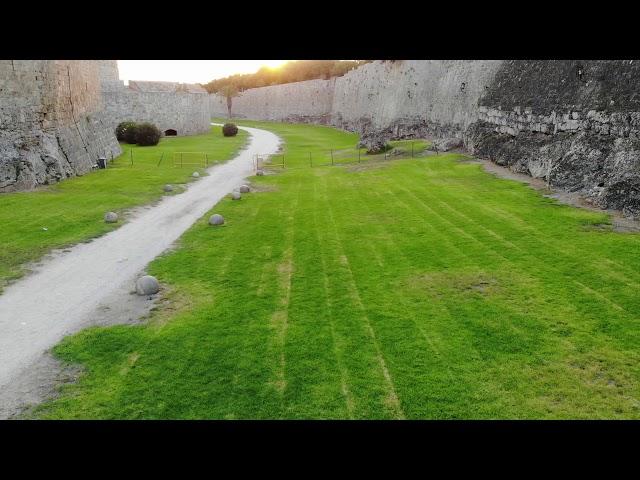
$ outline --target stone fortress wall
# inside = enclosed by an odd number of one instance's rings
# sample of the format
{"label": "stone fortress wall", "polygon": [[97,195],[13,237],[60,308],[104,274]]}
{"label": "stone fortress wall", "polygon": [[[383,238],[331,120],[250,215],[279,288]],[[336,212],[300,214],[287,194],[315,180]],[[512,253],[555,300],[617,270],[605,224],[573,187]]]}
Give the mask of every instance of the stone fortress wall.
{"label": "stone fortress wall", "polygon": [[[640,64],[632,60],[600,61],[487,61],[406,60],[371,62],[332,80],[317,80],[252,89],[233,99],[232,113],[235,117],[270,120],[325,123],[360,133],[365,141],[371,138],[406,138],[422,136],[459,137],[471,153],[509,167],[515,171],[546,179],[552,185],[571,191],[579,191],[601,207],[619,209],[630,215],[640,215]],[[226,100],[211,94],[209,103],[211,115],[226,116]]]}
{"label": "stone fortress wall", "polygon": [[120,154],[121,150],[113,132],[102,112],[99,64],[95,61],[31,60],[1,60],[0,65],[0,192],[7,192],[33,189],[38,185],[50,184],[75,175],[81,175],[91,170],[101,155],[109,158]]}
{"label": "stone fortress wall", "polygon": [[[333,100],[335,79],[325,80],[317,79],[283,85],[270,86],[246,90],[238,97],[232,98],[232,116],[239,118],[245,118],[295,122],[328,123],[331,117]],[[210,102],[210,113],[212,117],[228,117],[226,98],[214,94],[209,96]]]}
{"label": "stone fortress wall", "polygon": [[[232,113],[233,117],[266,120],[315,122],[316,117],[322,122],[364,134],[391,129],[397,136],[407,129],[412,132],[419,128],[456,133],[460,133],[468,124],[477,119],[477,102],[500,65],[500,61],[463,62],[459,61],[376,61],[352,70],[343,76],[327,80],[315,80],[251,89],[244,92],[232,101]],[[209,97],[212,116],[227,116],[226,99],[214,94]]]}
{"label": "stone fortress wall", "polygon": [[115,60],[100,61],[102,91],[105,113],[110,126],[114,129],[121,121],[150,122],[156,124],[162,132],[171,129],[176,131],[178,135],[190,135],[206,133],[210,130],[210,107],[206,90],[199,85],[183,84],[171,82],[130,81],[128,87],[119,78],[118,68]]}
{"label": "stone fortress wall", "polygon": [[479,119],[464,132],[465,143],[471,152],[522,173],[545,179],[552,185],[571,191],[580,191],[600,207],[618,209],[629,215],[640,216],[640,65],[638,61],[628,60],[604,61],[592,60],[576,61],[508,61],[504,62],[487,92],[478,100]]}

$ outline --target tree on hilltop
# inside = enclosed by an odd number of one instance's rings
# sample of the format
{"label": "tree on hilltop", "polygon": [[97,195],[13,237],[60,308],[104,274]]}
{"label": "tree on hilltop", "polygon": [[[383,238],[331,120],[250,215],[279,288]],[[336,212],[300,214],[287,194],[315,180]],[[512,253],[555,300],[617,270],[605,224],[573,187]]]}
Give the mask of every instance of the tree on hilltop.
{"label": "tree on hilltop", "polygon": [[351,70],[371,61],[369,60],[354,60],[350,61],[338,60],[300,60],[298,61],[291,61],[277,68],[262,67],[256,72],[252,74],[237,74],[212,81],[202,86],[210,93],[217,93],[226,97],[228,102],[228,108],[234,95],[230,97],[224,94],[222,90],[231,85],[236,88],[237,93],[252,88],[296,82],[314,79],[327,79],[343,75]]}
{"label": "tree on hilltop", "polygon": [[239,96],[240,93],[238,88],[235,84],[231,83],[225,85],[221,87],[218,93],[226,98],[227,101],[228,117],[231,118],[232,100],[235,97]]}

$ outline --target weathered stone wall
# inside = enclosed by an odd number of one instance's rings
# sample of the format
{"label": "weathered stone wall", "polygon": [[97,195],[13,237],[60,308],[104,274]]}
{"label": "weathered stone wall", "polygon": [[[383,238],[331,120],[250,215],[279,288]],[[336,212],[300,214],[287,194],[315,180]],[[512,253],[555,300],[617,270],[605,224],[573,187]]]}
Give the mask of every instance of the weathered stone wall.
{"label": "weathered stone wall", "polygon": [[112,157],[120,154],[121,150],[112,130],[105,121],[102,111],[98,61],[29,60],[0,60],[0,192],[6,192],[32,189],[38,185],[54,183],[62,179],[89,172],[100,156]]}
{"label": "weathered stone wall", "polygon": [[226,103],[226,99],[216,94],[209,94],[209,112],[211,117],[227,117],[228,113]]}
{"label": "weathered stone wall", "polygon": [[[313,80],[247,90],[239,97],[233,99],[232,112],[233,117],[266,120],[293,121],[317,121],[356,131],[363,134],[388,130],[390,135],[404,135],[443,132],[460,134],[465,127],[477,118],[477,103],[479,97],[486,89],[502,61],[463,62],[459,61],[407,61],[378,61],[366,64],[342,76],[328,80]],[[216,95],[210,95],[211,116],[227,116],[226,100]]]}
{"label": "weathered stone wall", "polygon": [[500,65],[501,61],[477,61],[473,62],[457,61],[406,60],[402,61],[376,61],[362,66],[337,79],[332,109],[332,124],[356,131],[366,136],[370,133],[380,134],[385,133],[397,137],[432,134],[443,135],[458,135],[471,123],[477,119],[477,103],[479,98],[487,89]]}
{"label": "weathered stone wall", "polygon": [[487,92],[479,101],[479,119],[465,131],[465,143],[473,153],[520,172],[543,178],[551,184],[570,191],[580,191],[601,207],[619,209],[630,215],[640,215],[640,64],[636,61],[512,61],[504,62]]}
{"label": "weathered stone wall", "polygon": [[206,133],[210,130],[210,108],[207,92],[201,86],[168,82],[162,82],[130,81],[127,87],[119,78],[116,61],[101,61],[102,92],[105,111],[108,121],[113,129],[122,121],[150,122],[155,124],[163,132],[169,129],[177,130],[177,135],[192,135]]}
{"label": "weathered stone wall", "polygon": [[[232,116],[239,118],[245,118],[297,122],[329,123],[333,99],[335,79],[325,80],[317,79],[300,82],[250,89],[243,92],[239,96],[232,99]],[[228,116],[226,99],[217,95],[210,95],[210,112],[212,116]]]}

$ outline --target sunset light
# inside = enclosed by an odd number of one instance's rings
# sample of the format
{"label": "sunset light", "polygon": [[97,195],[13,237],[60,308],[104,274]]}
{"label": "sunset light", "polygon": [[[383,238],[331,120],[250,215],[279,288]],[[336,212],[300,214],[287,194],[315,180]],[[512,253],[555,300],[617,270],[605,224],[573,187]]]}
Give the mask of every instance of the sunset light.
{"label": "sunset light", "polygon": [[285,64],[289,60],[118,60],[118,66],[121,80],[129,80],[170,81],[185,83],[205,83],[215,79],[235,74],[253,73],[265,66],[272,68],[277,68]]}

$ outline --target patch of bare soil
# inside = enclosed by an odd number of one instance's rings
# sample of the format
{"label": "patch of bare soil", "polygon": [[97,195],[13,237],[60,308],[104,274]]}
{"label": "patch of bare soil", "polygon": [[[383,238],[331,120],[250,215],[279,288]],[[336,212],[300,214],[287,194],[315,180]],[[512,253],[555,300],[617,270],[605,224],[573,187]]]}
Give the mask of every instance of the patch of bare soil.
{"label": "patch of bare soil", "polygon": [[395,160],[398,160],[398,158],[389,157],[386,159],[382,158],[378,159],[366,159],[361,162],[357,163],[348,163],[340,165],[336,165],[344,168],[348,172],[354,173],[364,171],[377,169],[386,168]]}
{"label": "patch of bare soil", "polygon": [[414,288],[425,291],[437,298],[448,297],[451,293],[455,293],[464,295],[473,294],[478,294],[482,296],[492,296],[502,292],[502,285],[496,277],[488,273],[481,271],[475,272],[432,272],[412,277],[408,279],[408,286]]}
{"label": "patch of bare soil", "polygon": [[260,193],[278,191],[278,189],[276,186],[269,184],[258,184],[248,183],[246,184],[250,186],[251,192],[252,193]]}
{"label": "patch of bare soil", "polygon": [[65,384],[76,382],[82,374],[81,366],[63,364],[50,353],[46,351],[39,360],[23,370],[16,381],[11,383],[4,388],[0,390],[0,419],[6,419],[11,420],[29,418],[34,408],[45,400],[52,400],[59,396],[60,387]]}

